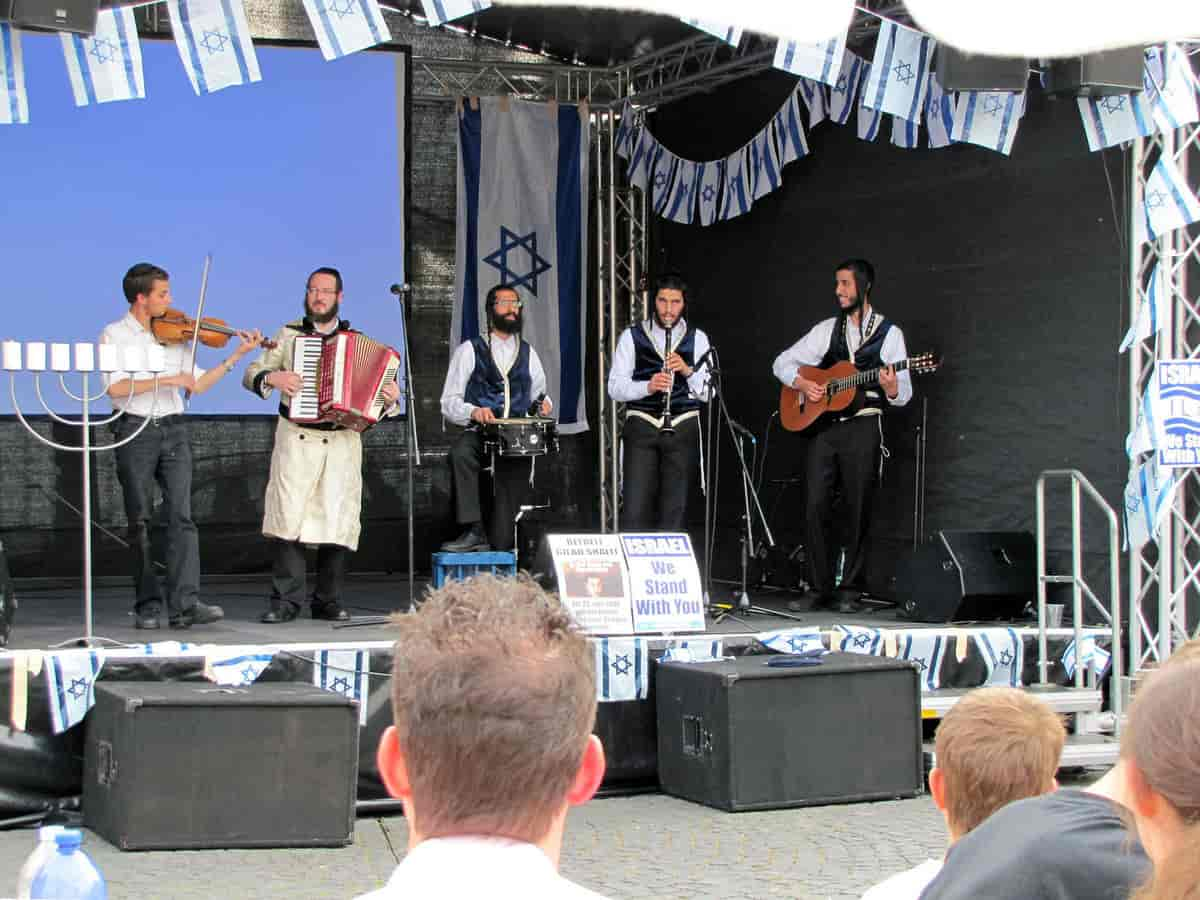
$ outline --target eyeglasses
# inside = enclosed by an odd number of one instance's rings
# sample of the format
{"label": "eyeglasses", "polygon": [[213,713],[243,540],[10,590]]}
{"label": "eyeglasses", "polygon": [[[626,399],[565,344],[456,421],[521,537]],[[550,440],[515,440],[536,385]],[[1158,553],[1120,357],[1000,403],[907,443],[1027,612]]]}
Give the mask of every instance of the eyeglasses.
{"label": "eyeglasses", "polygon": [[336,296],[338,292],[336,289],[323,288],[314,288],[310,287],[306,289],[306,295],[311,296],[320,296],[329,297]]}
{"label": "eyeglasses", "polygon": [[517,299],[499,298],[494,301],[494,307],[498,308],[503,307],[511,307],[515,309],[520,309],[523,305],[523,301]]}

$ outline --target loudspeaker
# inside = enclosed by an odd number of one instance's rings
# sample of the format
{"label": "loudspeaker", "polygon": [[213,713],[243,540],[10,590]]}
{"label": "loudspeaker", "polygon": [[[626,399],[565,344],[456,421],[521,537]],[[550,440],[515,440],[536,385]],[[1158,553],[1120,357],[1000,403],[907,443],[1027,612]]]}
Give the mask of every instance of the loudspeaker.
{"label": "loudspeaker", "polygon": [[15,26],[25,28],[35,28],[91,35],[95,32],[99,4],[99,0],[0,0],[0,19],[8,19]]}
{"label": "loudspeaker", "polygon": [[1052,63],[1046,75],[1046,89],[1051,93],[1068,93],[1080,96],[1099,96],[1123,94],[1143,91],[1144,56],[1142,47],[1130,47],[1086,55],[1081,57],[1057,60]]}
{"label": "loudspeaker", "polygon": [[0,542],[0,648],[7,647],[17,604],[7,563],[2,540]]}
{"label": "loudspeaker", "polygon": [[935,538],[899,561],[896,571],[896,599],[903,613],[914,620],[929,622],[1011,619],[1020,617],[1027,603],[1033,601],[1036,590],[1035,538],[1027,532],[939,531]]}
{"label": "loudspeaker", "polygon": [[1029,61],[1025,58],[991,57],[968,54],[940,43],[935,52],[935,76],[945,91],[1008,91],[1019,92],[1025,89],[1029,74]]}

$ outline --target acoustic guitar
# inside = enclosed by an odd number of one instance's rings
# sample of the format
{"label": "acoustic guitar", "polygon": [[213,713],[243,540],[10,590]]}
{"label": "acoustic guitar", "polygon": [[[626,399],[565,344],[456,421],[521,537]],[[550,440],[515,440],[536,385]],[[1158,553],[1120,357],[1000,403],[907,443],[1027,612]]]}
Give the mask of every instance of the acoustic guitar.
{"label": "acoustic guitar", "polygon": [[[782,386],[780,400],[780,417],[783,427],[790,431],[803,431],[826,413],[840,412],[849,409],[851,415],[860,405],[859,388],[878,385],[880,368],[859,371],[850,361],[842,361],[824,369],[814,366],[800,367],[800,376],[823,386],[825,393],[821,401],[810,401],[803,392],[788,386]],[[907,370],[913,374],[928,374],[936,371],[940,364],[932,353],[923,353],[893,364],[896,372]]]}

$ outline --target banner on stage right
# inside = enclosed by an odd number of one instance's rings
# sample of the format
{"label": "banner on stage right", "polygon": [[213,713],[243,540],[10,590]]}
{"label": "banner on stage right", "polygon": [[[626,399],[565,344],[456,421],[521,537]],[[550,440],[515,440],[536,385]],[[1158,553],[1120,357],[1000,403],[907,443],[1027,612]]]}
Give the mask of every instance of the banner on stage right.
{"label": "banner on stage right", "polygon": [[705,630],[703,591],[699,570],[689,536],[685,533],[648,533],[644,534],[622,534],[620,538],[629,572],[634,629],[634,633],[678,633]]}
{"label": "banner on stage right", "polygon": [[1200,465],[1200,362],[1192,359],[1160,360],[1157,369],[1160,412],[1165,446],[1158,446],[1158,466],[1166,468],[1182,468]]}

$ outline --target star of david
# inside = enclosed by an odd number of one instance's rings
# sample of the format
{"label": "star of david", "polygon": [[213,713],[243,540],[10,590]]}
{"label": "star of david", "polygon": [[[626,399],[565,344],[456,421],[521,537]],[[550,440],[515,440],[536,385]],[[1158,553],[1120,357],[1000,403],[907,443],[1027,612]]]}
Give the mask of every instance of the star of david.
{"label": "star of david", "polygon": [[667,180],[667,176],[665,172],[660,171],[655,174],[654,181],[656,186],[661,187],[665,184]]}
{"label": "star of david", "polygon": [[705,185],[702,191],[702,201],[707,204],[715,201],[716,191],[713,185]]}
{"label": "star of david", "polygon": [[[484,258],[484,262],[498,270],[502,282],[514,288],[525,286],[533,296],[537,296],[538,276],[550,270],[551,266],[549,262],[538,254],[537,231],[521,236],[504,226],[500,227],[500,247]],[[528,270],[523,274],[519,274],[514,268],[510,268],[508,260],[510,251],[514,252],[523,249],[528,255]]]}
{"label": "star of david", "polygon": [[254,681],[258,674],[252,665],[246,665],[241,672],[244,683],[249,683]]}
{"label": "star of david", "polygon": [[620,675],[624,675],[628,673],[633,666],[627,654],[622,654],[615,657],[611,665],[614,670]]}
{"label": "star of david", "polygon": [[98,63],[103,64],[107,63],[117,58],[117,46],[112,42],[103,38],[97,38],[90,41],[90,45],[88,53],[94,57]]}
{"label": "star of david", "polygon": [[343,694],[349,694],[351,691],[351,686],[349,680],[344,677],[337,677],[330,684],[331,689]]}
{"label": "star of david", "polygon": [[910,64],[906,62],[900,62],[894,67],[894,71],[897,81],[906,85],[916,76]]}
{"label": "star of david", "polygon": [[1004,106],[1004,101],[998,97],[992,96],[984,98],[983,107],[983,113],[993,117],[998,116],[1001,112]]}
{"label": "star of david", "polygon": [[792,652],[799,653],[804,649],[804,640],[794,637],[789,637],[787,641],[789,648]]}
{"label": "star of david", "polygon": [[67,690],[70,695],[75,699],[79,699],[86,695],[89,685],[87,679],[81,678],[73,678]]}
{"label": "star of david", "polygon": [[206,30],[198,44],[206,49],[210,55],[224,52],[225,46],[230,40],[229,35],[223,32]]}
{"label": "star of david", "polygon": [[1166,200],[1166,194],[1160,191],[1154,191],[1147,194],[1145,201],[1147,208],[1153,209],[1163,206]]}
{"label": "star of david", "polygon": [[871,640],[869,635],[865,633],[860,633],[853,638],[853,645],[860,648],[868,646]]}
{"label": "star of david", "polygon": [[844,74],[840,74],[833,90],[837,93],[846,93],[848,88],[848,77]]}
{"label": "star of david", "polygon": [[999,658],[1000,664],[1006,666],[1010,665],[1013,661],[1013,655],[1010,650],[1006,650],[1002,651]]}
{"label": "star of david", "polygon": [[910,660],[912,662],[916,665],[919,671],[923,673],[927,670],[928,666],[927,661],[923,658],[917,658]]}
{"label": "star of david", "polygon": [[354,0],[333,0],[325,4],[325,11],[336,14],[340,19],[348,16],[355,15],[357,11],[354,5]]}
{"label": "star of david", "polygon": [[1124,109],[1127,98],[1123,95],[1116,95],[1114,96],[1107,96],[1102,99],[1099,104],[1106,112],[1111,114]]}

